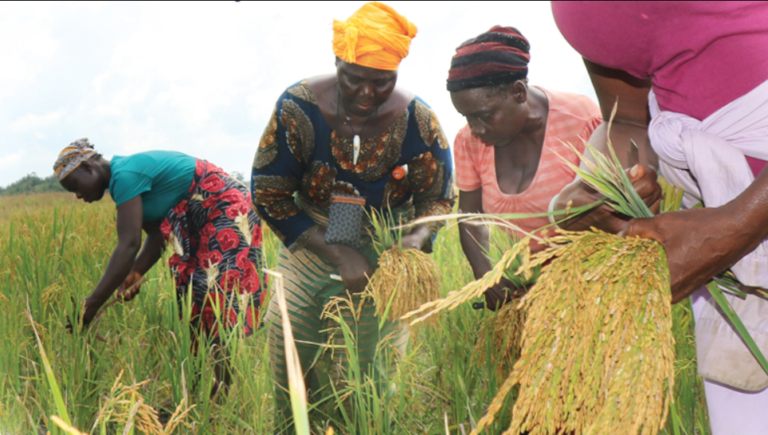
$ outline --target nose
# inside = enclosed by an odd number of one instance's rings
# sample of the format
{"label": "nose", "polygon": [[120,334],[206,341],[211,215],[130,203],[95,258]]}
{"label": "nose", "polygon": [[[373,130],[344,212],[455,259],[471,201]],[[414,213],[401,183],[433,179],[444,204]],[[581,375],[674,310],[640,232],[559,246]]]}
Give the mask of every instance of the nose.
{"label": "nose", "polygon": [[373,97],[373,86],[370,84],[363,84],[360,88],[358,94],[360,97],[365,98],[369,98]]}
{"label": "nose", "polygon": [[476,121],[469,121],[469,124],[472,136],[479,138],[481,138],[486,132],[485,128],[482,125],[482,124]]}
{"label": "nose", "polygon": [[76,192],[76,198],[78,199],[82,199],[83,197],[83,196],[80,192]]}

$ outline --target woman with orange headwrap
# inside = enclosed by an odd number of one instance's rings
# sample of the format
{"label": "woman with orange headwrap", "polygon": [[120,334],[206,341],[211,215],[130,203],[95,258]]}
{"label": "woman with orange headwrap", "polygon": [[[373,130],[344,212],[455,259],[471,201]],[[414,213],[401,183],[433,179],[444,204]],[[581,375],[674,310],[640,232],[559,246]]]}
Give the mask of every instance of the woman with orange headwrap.
{"label": "woman with orange headwrap", "polygon": [[[448,143],[434,113],[421,99],[396,86],[398,64],[408,53],[411,39],[416,35],[417,27],[385,4],[373,2],[366,4],[347,20],[334,22],[333,50],[336,56],[336,73],[307,79],[290,87],[281,95],[257,150],[253,167],[252,191],[256,210],[283,242],[279,256],[279,270],[284,276],[292,327],[308,388],[315,394],[343,373],[347,358],[343,351],[329,352],[313,363],[320,350],[318,343],[326,343],[334,331],[321,317],[324,306],[334,297],[349,291],[357,303],[378,262],[367,234],[363,208],[392,214],[402,221],[450,212],[454,199],[452,187],[452,161]],[[366,370],[373,361],[380,338],[392,334],[392,344],[403,352],[408,340],[408,329],[399,323],[385,324],[381,331],[371,302],[363,305],[355,326],[361,368]],[[269,340],[272,367],[277,377],[277,403],[284,412],[290,412],[287,394],[287,375],[282,335],[277,304],[273,299],[265,320],[270,323]],[[419,225],[402,238],[402,248],[429,250],[440,225]],[[335,337],[343,346],[343,335],[339,330]],[[333,395],[329,387],[321,395]]]}

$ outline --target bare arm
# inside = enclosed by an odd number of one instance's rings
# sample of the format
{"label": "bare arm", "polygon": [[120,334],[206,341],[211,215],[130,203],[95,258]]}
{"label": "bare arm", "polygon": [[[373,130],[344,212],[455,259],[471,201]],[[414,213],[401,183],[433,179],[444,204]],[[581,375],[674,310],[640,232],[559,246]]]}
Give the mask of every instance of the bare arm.
{"label": "bare arm", "polygon": [[[485,225],[476,225],[460,222],[459,227],[460,240],[462,249],[472,268],[475,279],[479,279],[492,269],[491,263],[486,254],[489,250],[490,244],[490,231]],[[486,308],[494,310],[513,297],[511,291],[515,290],[515,286],[507,278],[503,279],[485,292]],[[462,213],[482,213],[482,189],[468,192],[460,190],[459,197],[459,205]]]}
{"label": "bare arm", "polygon": [[[483,225],[476,225],[460,222],[459,227],[460,240],[462,249],[469,262],[476,280],[481,277],[491,269],[491,262],[485,254],[489,249],[489,231],[487,227]],[[481,188],[470,192],[460,191],[459,196],[460,209],[462,213],[482,213],[482,193]]]}
{"label": "bare arm", "polygon": [[91,294],[85,298],[86,306],[83,322],[87,325],[100,308],[123,282],[134,264],[135,259],[141,245],[141,233],[143,217],[142,197],[138,196],[120,205],[117,209],[117,223],[118,243],[112,254],[107,267],[101,279]]}
{"label": "bare arm", "polygon": [[143,228],[146,235],[141,251],[135,261],[132,270],[144,276],[161,257],[164,249],[164,239],[160,227],[160,222],[148,222],[143,224]]}
{"label": "bare arm", "polygon": [[768,171],[763,171],[749,187],[732,201],[718,208],[699,208],[662,214],[650,219],[636,219],[631,221],[626,232],[627,236],[636,236],[653,239],[665,246],[670,272],[673,302],[678,302],[682,300],[715,276],[728,268],[753,250],[768,237]]}
{"label": "bare arm", "polygon": [[[589,224],[615,231],[656,240],[665,247],[669,266],[673,302],[679,302],[716,275],[731,266],[768,237],[768,172],[764,171],[745,191],[732,201],[718,208],[701,208],[662,214],[650,219],[635,219],[628,222],[615,214],[599,210],[583,217],[572,229],[580,229]],[[627,147],[630,137],[639,145],[639,163],[653,169],[659,161],[649,145],[647,134],[648,117],[647,110],[647,85],[643,86],[627,74],[599,66],[587,61],[587,67],[604,114],[610,114],[614,99],[619,97],[619,107],[611,133],[613,145],[622,163],[629,167]],[[647,203],[659,204],[653,201],[659,186],[654,184],[655,171],[640,166],[637,174],[632,178],[636,189]],[[576,206],[590,201],[581,181],[577,180],[561,192],[558,202],[561,207],[571,199]],[[602,125],[589,140],[592,145],[603,151],[606,141],[606,130]]]}
{"label": "bare arm", "polygon": [[[629,169],[639,164],[642,165],[629,174],[636,190],[653,211],[657,211],[661,196],[661,191],[657,182],[655,169],[658,165],[658,158],[650,145],[647,130],[650,119],[647,96],[650,89],[650,81],[636,78],[625,72],[604,67],[585,60],[586,66],[597,95],[604,121],[592,134],[588,142],[599,151],[608,154],[608,124],[615,105],[616,111],[610,130],[611,144],[624,168]],[[592,226],[614,233],[624,230],[629,221],[629,217],[618,214],[607,206],[604,206],[559,225],[571,230],[587,230]],[[602,197],[578,177],[572,183],[565,187],[555,199],[553,209],[558,210],[567,209],[569,202],[573,206],[587,205]],[[632,141],[637,145],[636,153]],[[583,163],[582,169],[589,171]]]}

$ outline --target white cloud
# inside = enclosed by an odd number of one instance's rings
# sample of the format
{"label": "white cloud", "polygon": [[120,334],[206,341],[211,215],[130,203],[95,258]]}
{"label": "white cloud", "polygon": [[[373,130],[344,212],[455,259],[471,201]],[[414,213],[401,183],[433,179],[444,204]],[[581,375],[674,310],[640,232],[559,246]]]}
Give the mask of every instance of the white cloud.
{"label": "white cloud", "polygon": [[51,112],[40,115],[33,114],[29,114],[13,121],[10,125],[11,131],[24,133],[28,132],[35,133],[40,133],[39,130],[50,126],[58,122],[62,117],[62,111],[57,111],[55,112]]}
{"label": "white cloud", "polygon": [[0,168],[8,168],[14,165],[18,164],[25,155],[26,154],[24,150],[21,150],[11,153],[0,154]]}
{"label": "white cloud", "polygon": [[[79,137],[89,137],[106,156],[125,154],[151,149],[174,149],[213,161],[228,170],[248,173],[258,140],[279,95],[292,83],[314,75],[334,73],[331,43],[333,18],[344,19],[363,3],[335,2],[277,3],[259,2],[186,3],[14,4],[0,3],[0,120],[0,156],[15,154],[19,146],[28,151],[0,174],[0,185],[5,185],[32,171],[46,175],[53,163],[41,159],[55,157],[62,146]],[[592,94],[581,60],[562,38],[553,21],[549,3],[506,2],[502,3],[458,3],[388,2],[420,27],[409,56],[400,67],[399,84],[419,95],[435,109],[450,139],[465,122],[452,106],[444,84],[455,46],[497,24],[517,26],[532,43],[531,82],[551,89]]]}

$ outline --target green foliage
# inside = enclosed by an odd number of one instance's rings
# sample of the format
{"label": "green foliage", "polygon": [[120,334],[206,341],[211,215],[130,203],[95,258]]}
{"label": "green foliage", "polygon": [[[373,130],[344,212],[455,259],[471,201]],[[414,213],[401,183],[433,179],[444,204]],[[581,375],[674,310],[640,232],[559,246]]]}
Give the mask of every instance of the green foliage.
{"label": "green foliage", "polygon": [[33,172],[10,184],[4,188],[0,187],[0,195],[5,196],[39,193],[60,192],[65,192],[65,190],[59,183],[55,175],[51,174],[50,176],[43,178],[38,177],[36,173]]}
{"label": "green foliage", "polygon": [[[116,241],[113,203],[107,200],[88,206],[64,193],[0,198],[0,433],[7,434],[62,433],[50,421],[59,411],[45,371],[42,355],[26,312],[27,303],[72,425],[92,435],[123,433],[125,426],[101,411],[110,399],[112,387],[121,372],[123,384],[132,385],[148,381],[137,389],[146,403],[168,415],[185,400],[192,408],[186,421],[195,427],[179,426],[174,434],[276,434],[272,372],[268,363],[269,349],[262,329],[248,339],[230,334],[224,338],[228,343],[234,379],[227,398],[210,398],[216,356],[206,351],[206,343],[198,343],[198,353],[192,351],[195,340],[186,326],[190,313],[188,300],[180,311],[165,259],[147,273],[148,280],[135,300],[111,307],[99,321],[98,330],[72,335],[65,331],[66,318],[78,314],[75,302],[89,293],[102,274]],[[446,417],[449,434],[469,433],[486,410],[504,378],[499,377],[495,364],[499,351],[488,344],[482,365],[474,348],[480,334],[488,334],[482,324],[497,315],[487,310],[474,310],[466,304],[439,317],[437,327],[420,326],[412,334],[408,352],[395,373],[387,370],[389,356],[383,352],[373,376],[355,372],[343,374],[346,382],[338,394],[350,392],[359,413],[347,416],[357,424],[351,429],[341,416],[331,422],[336,434],[359,433],[446,435]],[[696,374],[692,319],[689,314],[674,326],[677,348],[676,405],[685,434],[708,434],[708,425],[700,378]],[[440,232],[431,255],[443,271],[443,295],[472,280],[471,271],[461,249],[455,224]],[[264,248],[268,267],[276,269],[279,241],[265,229]],[[510,424],[511,398],[504,406],[502,418],[486,433],[499,433]],[[336,395],[327,390],[326,403],[336,403]],[[107,342],[96,339],[98,332]],[[313,426],[326,423],[312,420]]]}

